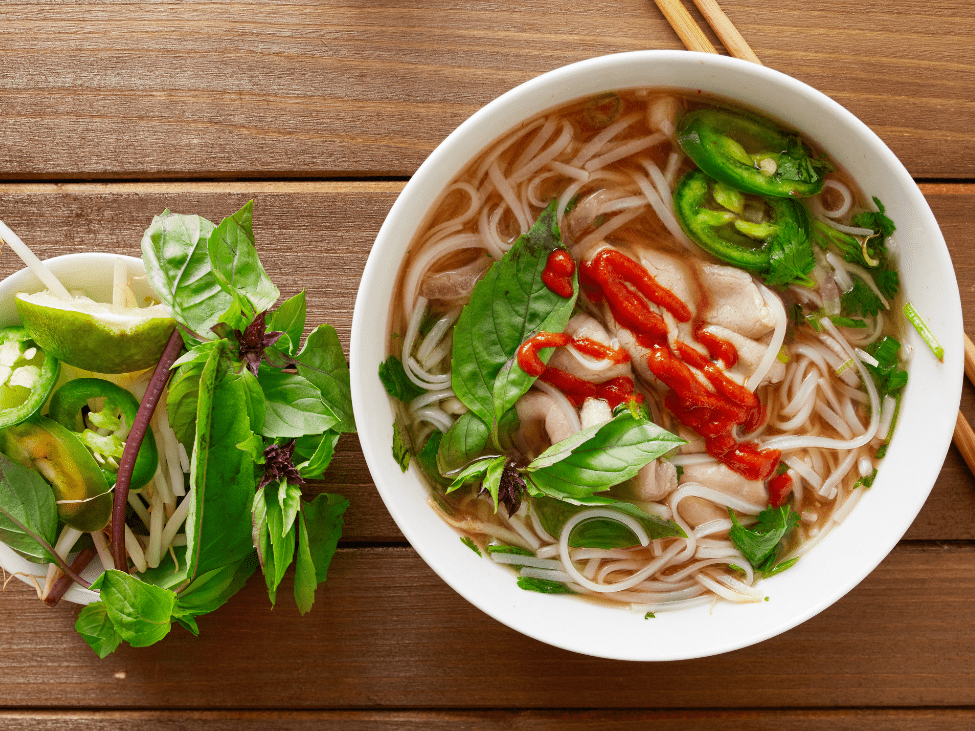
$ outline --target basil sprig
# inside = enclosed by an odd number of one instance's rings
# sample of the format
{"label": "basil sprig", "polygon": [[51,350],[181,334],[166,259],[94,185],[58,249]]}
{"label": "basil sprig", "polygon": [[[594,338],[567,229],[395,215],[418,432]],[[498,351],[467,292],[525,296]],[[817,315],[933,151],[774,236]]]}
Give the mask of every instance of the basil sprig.
{"label": "basil sprig", "polygon": [[334,328],[322,324],[301,343],[307,309],[303,291],[272,310],[280,294],[262,266],[254,245],[251,202],[216,226],[202,218],[166,212],[155,218],[141,241],[147,277],[179,325],[189,351],[178,360],[167,403],[172,426],[191,455],[187,545],[164,557],[160,566],[137,577],[118,571],[106,572],[92,587],[101,590],[100,600],[83,610],[75,627],[100,657],[110,653],[123,640],[134,646],[150,645],[167,635],[174,621],[196,635],[196,617],[218,608],[242,587],[258,565],[262,567],[272,603],[287,567],[296,561],[294,596],[300,612],[309,611],[336,549],[348,500],[324,492],[309,502],[300,493],[305,480],[320,478],[329,463],[340,433],[354,431],[348,367]]}
{"label": "basil sprig", "polygon": [[[528,232],[520,237],[503,257],[491,267],[475,287],[454,328],[452,358],[452,386],[457,397],[488,427],[495,446],[501,448],[500,421],[536,380],[517,365],[516,353],[521,344],[539,332],[562,332],[571,316],[578,293],[577,274],[573,279],[573,295],[567,299],[550,290],[541,279],[552,251],[563,248],[557,221],[557,201],[553,201],[541,214]],[[542,355],[543,363],[552,354],[549,350]]]}

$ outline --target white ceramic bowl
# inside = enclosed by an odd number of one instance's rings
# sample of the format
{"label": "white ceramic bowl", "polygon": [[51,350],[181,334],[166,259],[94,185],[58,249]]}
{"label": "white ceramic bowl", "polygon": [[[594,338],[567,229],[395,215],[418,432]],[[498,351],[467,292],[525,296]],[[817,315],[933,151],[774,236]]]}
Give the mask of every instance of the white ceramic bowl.
{"label": "white ceramic bowl", "polygon": [[[47,259],[45,263],[69,290],[79,289],[98,301],[111,301],[113,274],[116,259],[121,258],[125,261],[130,277],[144,277],[145,271],[142,259],[106,253],[78,253]],[[35,292],[47,289],[34,274],[27,269],[23,269],[0,281],[0,326],[20,324],[13,296],[19,292]],[[28,575],[37,576],[42,586],[47,573],[47,566],[30,562],[18,555],[4,544],[0,543],[0,565],[8,574],[12,574],[26,583],[32,583]],[[98,594],[75,584],[65,593],[64,600],[80,604],[88,604],[98,599]],[[93,580],[104,571],[97,555],[81,575],[89,581]],[[133,283],[134,291],[138,299],[152,294],[147,282],[143,279]]]}
{"label": "white ceramic bowl", "polygon": [[[354,313],[351,341],[352,396],[361,445],[374,480],[393,518],[417,552],[457,592],[495,619],[527,635],[562,648],[600,657],[634,660],[689,659],[733,650],[770,638],[814,616],[847,593],[884,559],[914,520],[937,477],[949,446],[960,397],[963,358],[961,306],[954,272],[944,240],[926,201],[902,164],[873,132],[836,102],[799,81],[764,67],[726,57],[677,51],[648,51],[601,57],[555,70],[520,86],[487,105],[454,131],[421,166],[395,203],[378,236],[363,274]],[[393,412],[376,372],[384,357],[391,296],[398,270],[415,231],[440,193],[470,159],[518,123],[561,103],[605,91],[641,86],[708,92],[761,111],[802,132],[851,173],[865,192],[880,197],[895,223],[903,290],[945,346],[945,362],[939,364],[911,327],[906,339],[914,351],[898,427],[874,485],[849,517],[793,568],[760,584],[770,601],[745,605],[725,604],[657,615],[656,620],[575,597],[544,595],[518,589],[513,572],[473,554],[426,503],[427,491],[412,468],[404,475],[391,455]]]}

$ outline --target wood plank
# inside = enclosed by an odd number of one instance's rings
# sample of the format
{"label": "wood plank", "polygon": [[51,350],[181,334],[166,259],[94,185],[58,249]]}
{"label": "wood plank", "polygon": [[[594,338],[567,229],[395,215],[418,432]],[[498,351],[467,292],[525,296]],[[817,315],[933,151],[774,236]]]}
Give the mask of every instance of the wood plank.
{"label": "wood plank", "polygon": [[408,548],[340,550],[326,588],[311,612],[301,619],[289,599],[290,586],[283,586],[281,604],[272,611],[260,581],[253,581],[226,606],[200,620],[200,638],[177,629],[160,645],[141,649],[123,648],[101,662],[73,632],[74,613],[67,607],[50,610],[19,582],[9,585],[0,602],[0,646],[5,648],[0,693],[5,709],[178,708],[197,709],[367,709],[598,708],[603,707],[661,709],[726,708],[930,707],[975,706],[975,545],[902,544],[857,588],[827,611],[785,634],[750,648],[715,657],[675,663],[629,663],[596,659],[549,647],[516,633],[484,615],[453,592]]}
{"label": "wood plank", "polygon": [[[167,207],[180,212],[195,212],[217,221],[253,197],[255,201],[255,231],[261,256],[270,275],[288,297],[304,286],[309,296],[309,322],[333,323],[347,348],[355,292],[373,240],[402,183],[245,183],[0,184],[0,217],[26,240],[41,257],[96,249],[138,255],[142,233],[153,217]],[[343,439],[327,476],[328,489],[346,495],[352,501],[344,538],[355,543],[403,541],[376,491],[354,435]],[[975,480],[953,447],[931,496],[906,537],[925,540],[975,540]],[[975,185],[931,185],[923,189],[942,227],[955,264],[965,313],[975,311]],[[975,424],[975,390],[966,383],[962,409]],[[5,276],[21,266],[9,252],[0,257],[0,276]],[[310,490],[318,492],[325,486],[317,482]]]}
{"label": "wood plank", "polygon": [[[5,3],[0,49],[5,71],[0,77],[0,146],[4,151],[4,179],[88,179],[409,175],[450,131],[477,109],[519,83],[568,63],[620,51],[683,48],[657,8],[644,0],[580,3],[567,12],[560,0],[522,0],[472,7],[445,0],[344,3],[337,0],[157,3],[116,0],[51,4],[38,0]],[[847,106],[885,139],[916,177],[971,177],[975,159],[973,81],[975,23],[965,0],[901,2],[825,0],[812,7],[802,1],[726,0],[723,7],[766,65],[808,82]]]}
{"label": "wood plank", "polygon": [[779,731],[783,728],[799,731],[835,731],[839,729],[885,728],[889,731],[948,731],[970,729],[975,723],[975,712],[969,709],[878,710],[842,709],[826,711],[733,711],[719,710],[697,711],[598,710],[576,711],[553,710],[463,711],[238,711],[103,711],[0,712],[0,724],[8,731],[59,731],[67,727],[79,731],[106,731],[122,728],[138,728],[142,731],[164,731],[191,727],[217,731],[265,731],[314,729],[352,731],[383,731],[390,729],[425,731],[453,731],[458,728],[482,731],[543,731],[547,729],[571,731],[643,731],[654,723],[676,725],[683,731],[737,731],[746,727],[753,731]]}

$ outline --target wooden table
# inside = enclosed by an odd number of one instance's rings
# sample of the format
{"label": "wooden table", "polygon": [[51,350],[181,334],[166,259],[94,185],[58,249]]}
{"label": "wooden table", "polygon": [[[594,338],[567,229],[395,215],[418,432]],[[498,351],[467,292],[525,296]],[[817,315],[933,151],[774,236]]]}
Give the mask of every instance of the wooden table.
{"label": "wooden table", "polygon": [[[563,64],[607,53],[682,46],[650,0],[459,3],[440,0],[181,2],[14,0],[0,8],[0,216],[42,256],[96,249],[136,254],[143,229],[165,207],[218,220],[253,197],[260,256],[286,296],[308,287],[310,320],[333,322],[347,346],[355,291],[374,236],[403,183],[443,137],[480,106],[519,83]],[[73,630],[76,608],[49,609],[16,580],[0,596],[0,728],[206,728],[646,729],[654,720],[687,729],[973,728],[975,712],[975,481],[953,447],[923,512],[895,550],[863,583],[832,608],[782,636],[734,653],[689,662],[636,664],[592,659],[548,647],[497,624],[453,593],[406,544],[374,489],[355,438],[343,438],[326,485],[351,499],[345,534],[327,584],[311,614],[302,619],[288,600],[272,611],[258,578],[225,607],[201,619],[199,639],[177,629],[161,645],[139,650],[124,648],[100,662]],[[851,109],[886,141],[920,183],[951,248],[966,312],[975,302],[975,12],[966,0],[820,0],[724,0],[723,7],[767,65],[810,83]],[[975,397],[966,384],[962,410],[975,422]],[[3,277],[20,266],[7,252],[0,262]]]}

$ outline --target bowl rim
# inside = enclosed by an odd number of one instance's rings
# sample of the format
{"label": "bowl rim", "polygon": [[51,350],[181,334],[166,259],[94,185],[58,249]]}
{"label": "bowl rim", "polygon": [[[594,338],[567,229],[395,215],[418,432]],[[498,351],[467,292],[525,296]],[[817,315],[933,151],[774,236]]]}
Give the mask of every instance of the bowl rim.
{"label": "bowl rim", "polygon": [[[468,118],[435,149],[400,193],[378,234],[363,273],[353,315],[350,351],[352,395],[363,453],[378,490],[395,522],[418,554],[455,591],[491,617],[524,634],[557,647],[594,656],[630,660],[690,659],[731,651],[768,639],[813,617],[849,592],[886,557],[914,520],[934,484],[950,444],[962,384],[961,305],[950,256],[933,214],[907,170],[874,132],[837,102],[802,82],[772,69],[727,57],[683,51],[638,51],[589,59],[550,71],[503,94]],[[570,609],[565,602],[599,606],[578,599],[521,592],[531,598],[512,599],[491,577],[470,578],[470,572],[487,572],[469,561],[482,561],[465,548],[443,549],[429,521],[410,513],[415,500],[404,496],[406,487],[415,488],[413,471],[401,477],[390,454],[391,426],[378,423],[377,402],[386,398],[376,373],[375,345],[376,319],[386,323],[389,316],[370,296],[381,293],[392,262],[399,262],[418,225],[408,220],[423,217],[458,170],[495,139],[517,126],[499,122],[507,116],[522,122],[529,117],[510,114],[512,109],[534,106],[536,114],[583,93],[552,100],[552,89],[589,76],[607,76],[622,69],[640,68],[650,64],[672,64],[686,69],[699,64],[702,77],[723,75],[754,80],[808,101],[821,109],[824,116],[855,130],[882,162],[911,205],[912,225],[930,237],[932,265],[949,281],[939,281],[937,291],[943,310],[937,314],[944,328],[937,331],[945,348],[945,361],[941,368],[937,418],[926,426],[930,449],[924,464],[910,464],[912,475],[922,489],[915,489],[897,512],[896,524],[859,552],[860,559],[838,568],[841,576],[823,595],[800,604],[784,597],[785,610],[771,612],[773,621],[760,628],[752,621],[743,635],[692,640],[694,647],[645,648],[637,642],[612,644],[612,636],[589,625],[587,637],[559,635],[537,613],[567,612],[580,621],[593,622],[594,612]],[[859,544],[849,530],[837,537],[859,512],[855,509],[845,524],[836,528],[804,560],[812,577],[825,573],[817,558],[828,545],[852,551]],[[881,485],[893,483],[893,466],[879,477],[875,488],[861,499],[881,507],[875,497]],[[796,584],[788,571],[762,583],[769,588]],[[468,152],[466,140],[485,136],[484,127],[496,130],[485,142]],[[618,609],[618,624],[630,632],[636,627],[624,609]],[[764,605],[751,606],[762,617],[768,614]],[[904,434],[904,426],[894,436],[895,446]],[[904,398],[919,392],[909,384]],[[668,617],[659,624],[681,626]],[[503,599],[486,595],[491,591],[504,593]],[[714,611],[714,616],[727,614],[723,606]],[[678,614],[704,614],[691,608]],[[890,463],[896,450],[892,449],[883,464]],[[915,348],[919,340],[906,333]],[[387,327],[380,331],[385,344]],[[513,575],[505,573],[513,587]]]}

